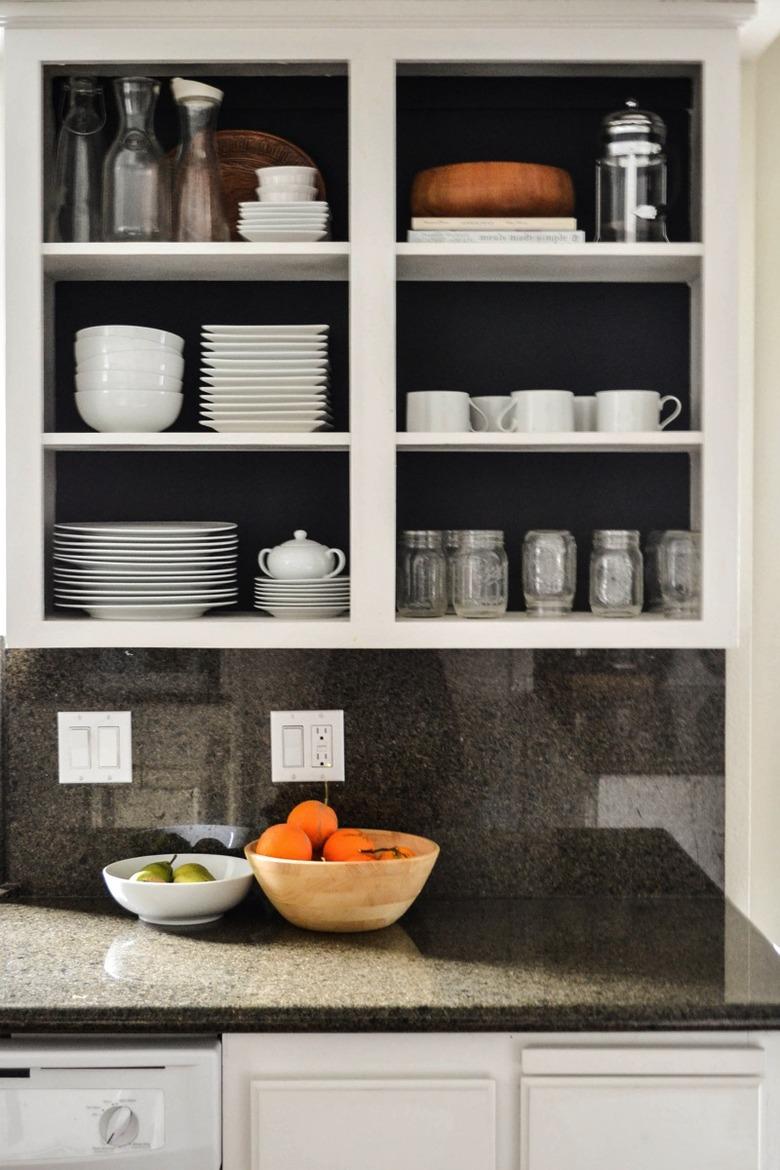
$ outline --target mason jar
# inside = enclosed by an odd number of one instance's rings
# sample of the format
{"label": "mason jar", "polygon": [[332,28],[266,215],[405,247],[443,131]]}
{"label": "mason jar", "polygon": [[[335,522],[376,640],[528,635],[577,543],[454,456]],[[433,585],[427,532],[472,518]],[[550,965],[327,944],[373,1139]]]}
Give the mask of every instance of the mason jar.
{"label": "mason jar", "polygon": [[662,534],[658,549],[658,563],[660,587],[664,615],[673,618],[698,617],[700,612],[701,596],[701,534],[695,531],[679,530],[668,530]]}
{"label": "mason jar", "polygon": [[456,615],[466,618],[488,618],[501,616],[506,612],[508,599],[508,563],[504,543],[504,532],[496,530],[464,530],[459,533],[458,545],[450,557],[453,602]]}
{"label": "mason jar", "polygon": [[639,545],[639,532],[634,530],[596,530],[593,534],[593,543],[590,565],[590,606],[593,613],[602,617],[634,617],[641,613],[643,602],[643,560]]}
{"label": "mason jar", "polygon": [[446,611],[446,561],[441,530],[409,530],[401,533],[399,540],[397,574],[397,608],[401,617],[442,617]]}
{"label": "mason jar", "polygon": [[532,616],[554,616],[570,612],[572,608],[576,586],[576,542],[568,530],[532,530],[527,532],[523,542],[522,563],[522,578],[524,598],[528,614]]}

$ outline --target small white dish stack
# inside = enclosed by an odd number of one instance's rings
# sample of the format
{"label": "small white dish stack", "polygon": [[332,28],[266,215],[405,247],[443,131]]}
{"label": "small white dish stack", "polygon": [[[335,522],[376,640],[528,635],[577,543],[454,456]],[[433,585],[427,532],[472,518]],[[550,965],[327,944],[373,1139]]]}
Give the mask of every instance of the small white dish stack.
{"label": "small white dish stack", "polygon": [[257,202],[244,202],[240,204],[238,230],[242,238],[250,242],[315,242],[325,239],[329,235],[330,214],[327,202],[317,200],[317,168],[300,166],[262,167],[256,171],[258,177]]}
{"label": "small white dish stack", "polygon": [[75,345],[76,367],[76,408],[84,422],[98,432],[160,432],[173,424],[181,411],[184,339],[173,333],[143,326],[103,325],[77,330]]}
{"label": "small white dish stack", "polygon": [[257,559],[263,575],[255,578],[255,607],[276,617],[289,620],[334,618],[349,610],[350,600],[350,577],[340,575],[346,563],[346,557],[342,550],[325,546],[307,538],[305,530],[296,530],[292,539],[272,548],[262,549]]}
{"label": "small white dish stack", "polygon": [[86,610],[92,617],[113,620],[168,620],[200,617],[209,609],[234,605],[238,597],[237,574],[238,538],[235,522],[78,522],[54,524],[53,548],[55,605],[61,608]]}
{"label": "small white dish stack", "polygon": [[222,433],[313,432],[333,429],[329,390],[328,325],[215,325],[202,326],[201,337],[200,421],[203,426]]}

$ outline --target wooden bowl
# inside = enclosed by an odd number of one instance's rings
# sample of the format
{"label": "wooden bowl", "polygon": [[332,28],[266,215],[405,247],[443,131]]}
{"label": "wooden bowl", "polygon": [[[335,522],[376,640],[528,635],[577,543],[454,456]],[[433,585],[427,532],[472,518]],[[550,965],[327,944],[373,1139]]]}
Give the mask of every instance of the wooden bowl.
{"label": "wooden bowl", "polygon": [[557,167],[525,163],[505,162],[474,162],[435,167],[420,172],[414,177],[411,193],[412,216],[455,217],[552,217],[571,216],[574,209],[574,190],[570,173]]}
{"label": "wooden bowl", "polygon": [[368,829],[363,831],[380,847],[404,845],[415,851],[415,857],[388,861],[345,862],[300,861],[273,858],[256,854],[254,841],[245,847],[245,855],[262,890],[276,909],[289,922],[305,930],[332,932],[361,932],[381,929],[394,923],[408,910],[425,885],[439,854],[439,846],[429,839],[405,833]]}

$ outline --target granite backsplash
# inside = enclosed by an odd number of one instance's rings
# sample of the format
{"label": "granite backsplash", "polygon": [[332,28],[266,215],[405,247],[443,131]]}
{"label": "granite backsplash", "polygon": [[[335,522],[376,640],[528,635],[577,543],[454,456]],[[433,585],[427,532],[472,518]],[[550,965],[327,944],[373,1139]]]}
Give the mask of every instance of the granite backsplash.
{"label": "granite backsplash", "polygon": [[[394,827],[433,836],[443,848],[429,891],[458,895],[578,894],[607,885],[617,893],[673,893],[678,882],[705,882],[693,861],[720,887],[723,882],[724,802],[724,655],[716,651],[228,651],[120,650],[5,651],[4,663],[1,857],[5,877],[33,893],[100,893],[100,867],[110,860],[167,847],[169,825],[240,824],[256,830],[285,816],[293,800],[321,794],[319,786],[273,787],[270,780],[269,710],[344,708],[348,782],[331,793],[343,823]],[[134,781],[130,786],[63,787],[57,783],[57,710],[113,710],[133,712]]]}

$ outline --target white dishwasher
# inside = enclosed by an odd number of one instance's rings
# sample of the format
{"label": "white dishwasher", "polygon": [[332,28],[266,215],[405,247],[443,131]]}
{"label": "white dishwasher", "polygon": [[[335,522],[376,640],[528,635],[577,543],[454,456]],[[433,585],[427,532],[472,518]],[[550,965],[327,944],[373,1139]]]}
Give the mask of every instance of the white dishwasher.
{"label": "white dishwasher", "polygon": [[133,1039],[108,1037],[55,1037],[0,1040],[0,1169],[5,1170],[82,1170],[107,1164],[141,1170],[218,1170],[221,1165],[221,1045],[217,1039]]}

